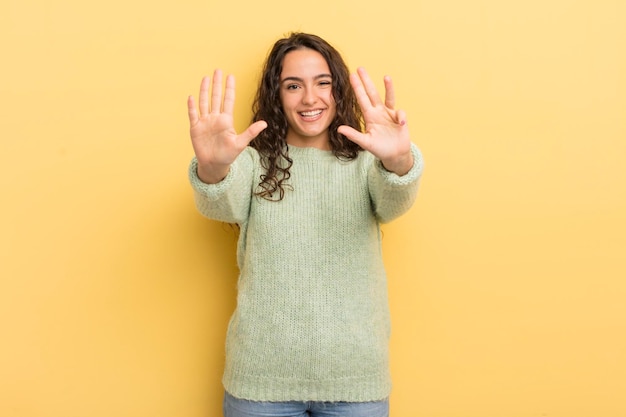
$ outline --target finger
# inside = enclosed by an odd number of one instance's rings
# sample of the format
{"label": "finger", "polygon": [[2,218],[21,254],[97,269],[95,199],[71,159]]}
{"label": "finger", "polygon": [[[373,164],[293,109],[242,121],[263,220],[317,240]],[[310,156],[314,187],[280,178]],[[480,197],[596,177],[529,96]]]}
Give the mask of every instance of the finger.
{"label": "finger", "polygon": [[365,135],[359,131],[349,126],[345,125],[342,125],[338,127],[337,131],[351,141],[357,144],[363,148],[367,150],[367,143]]}
{"label": "finger", "polygon": [[407,125],[407,121],[406,114],[403,110],[395,110],[387,108],[387,113],[391,119],[392,122],[401,126]]}
{"label": "finger", "polygon": [[393,109],[395,105],[395,94],[391,77],[387,76],[384,77],[385,93],[385,106],[391,109]]}
{"label": "finger", "polygon": [[267,123],[263,119],[252,124],[243,132],[239,136],[240,139],[244,141],[246,146],[255,138],[267,127]]}
{"label": "finger", "polygon": [[226,86],[223,107],[223,111],[228,114],[233,114],[235,98],[235,79],[233,75],[228,75],[226,79]]}
{"label": "finger", "polygon": [[361,80],[358,75],[354,74],[350,74],[350,81],[352,86],[359,105],[364,113],[368,111],[372,106],[372,104],[369,98]]}
{"label": "finger", "polygon": [[218,113],[221,111],[222,85],[222,72],[220,69],[216,69],[213,75],[213,79],[211,97],[211,113]]}
{"label": "finger", "polygon": [[405,111],[401,110],[398,110],[396,113],[396,123],[400,124],[401,126],[405,126],[407,123],[407,119]]}
{"label": "finger", "polygon": [[198,121],[198,114],[193,96],[189,96],[187,101],[188,111],[190,126],[194,126]]}
{"label": "finger", "polygon": [[208,94],[210,79],[206,75],[202,80],[200,88],[199,98],[199,102],[200,116],[204,116],[208,114],[209,109]]}
{"label": "finger", "polygon": [[362,66],[356,70],[360,78],[371,103],[375,106],[383,103],[376,89],[375,85],[364,68]]}

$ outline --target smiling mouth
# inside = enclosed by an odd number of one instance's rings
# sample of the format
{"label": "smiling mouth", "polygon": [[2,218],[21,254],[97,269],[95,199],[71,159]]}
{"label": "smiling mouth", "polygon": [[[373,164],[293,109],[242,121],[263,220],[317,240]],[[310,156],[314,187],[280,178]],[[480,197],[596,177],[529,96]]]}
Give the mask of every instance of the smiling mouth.
{"label": "smiling mouth", "polygon": [[321,114],[322,112],[322,110],[318,109],[319,110],[315,110],[302,112],[298,113],[303,117],[308,118],[312,118],[317,116]]}

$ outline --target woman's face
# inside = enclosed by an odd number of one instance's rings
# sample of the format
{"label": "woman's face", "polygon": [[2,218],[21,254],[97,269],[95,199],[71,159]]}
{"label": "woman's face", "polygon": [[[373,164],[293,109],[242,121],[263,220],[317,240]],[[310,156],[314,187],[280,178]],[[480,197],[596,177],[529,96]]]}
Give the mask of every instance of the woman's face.
{"label": "woman's face", "polygon": [[286,54],[280,78],[280,99],[288,124],[287,143],[299,147],[314,147],[322,149],[330,149],[328,129],[336,114],[336,106],[332,91],[332,76],[327,62],[319,52],[306,48],[292,51]]}

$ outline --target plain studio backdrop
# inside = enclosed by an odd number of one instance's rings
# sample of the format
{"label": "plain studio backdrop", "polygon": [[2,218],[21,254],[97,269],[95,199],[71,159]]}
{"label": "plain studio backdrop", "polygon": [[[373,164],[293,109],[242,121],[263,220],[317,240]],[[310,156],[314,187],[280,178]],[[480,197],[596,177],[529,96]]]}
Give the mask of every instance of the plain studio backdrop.
{"label": "plain studio backdrop", "polygon": [[186,170],[193,153],[188,136],[186,96],[197,93],[201,77],[217,66],[237,76],[236,124],[244,129],[263,60],[274,40],[295,29],[319,34],[341,50],[351,69],[364,65],[382,90],[382,77],[388,73],[395,81],[398,107],[406,109],[413,140],[424,152],[426,167],[418,200],[411,212],[384,228],[384,254],[388,270],[393,325],[391,358],[394,387],[390,403],[393,417],[626,417],[626,150],[626,3],[621,0],[531,0],[315,1],[153,1],[3,0],[0,10],[0,190],[0,415],[8,417],[201,417],[221,415],[223,341],[236,294],[235,230],[200,217],[194,207]]}

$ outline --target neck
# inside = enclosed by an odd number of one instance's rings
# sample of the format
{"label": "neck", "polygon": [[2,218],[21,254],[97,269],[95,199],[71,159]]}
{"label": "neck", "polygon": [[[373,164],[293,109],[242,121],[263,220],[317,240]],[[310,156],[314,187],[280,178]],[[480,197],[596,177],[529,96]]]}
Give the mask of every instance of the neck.
{"label": "neck", "polygon": [[329,139],[328,134],[321,135],[314,137],[303,137],[298,135],[292,134],[290,131],[287,135],[286,140],[287,144],[292,146],[304,148],[308,147],[313,148],[324,150],[332,150]]}

